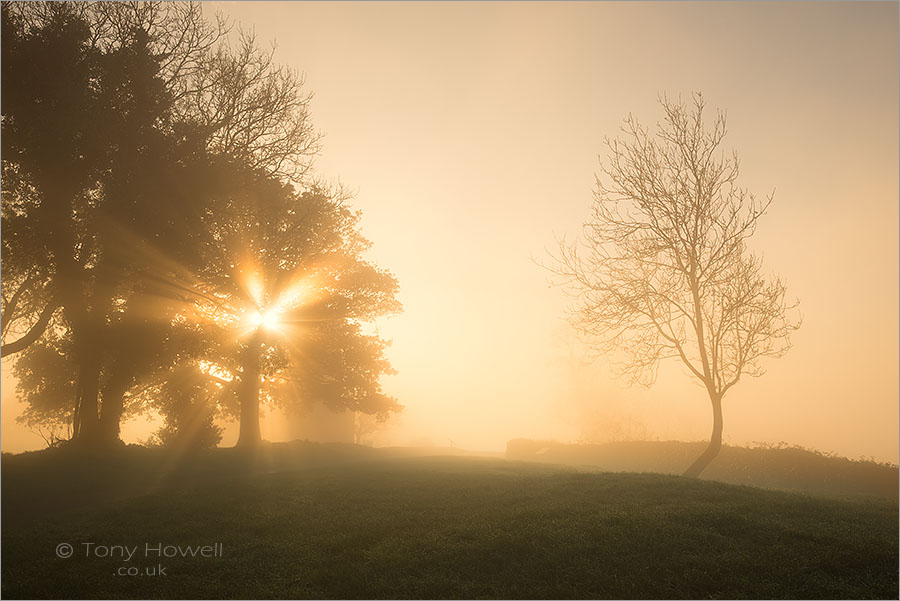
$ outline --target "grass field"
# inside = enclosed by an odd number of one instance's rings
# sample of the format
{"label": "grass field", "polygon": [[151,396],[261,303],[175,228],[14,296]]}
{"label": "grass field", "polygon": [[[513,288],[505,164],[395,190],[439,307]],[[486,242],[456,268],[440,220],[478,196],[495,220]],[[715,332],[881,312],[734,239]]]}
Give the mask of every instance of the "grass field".
{"label": "grass field", "polygon": [[[898,598],[898,510],[896,501],[884,499],[836,500],[658,475],[590,473],[556,466],[472,457],[347,456],[336,462],[320,452],[319,461],[291,469],[268,462],[264,470],[241,463],[236,455],[216,452],[186,471],[150,482],[149,466],[158,464],[160,456],[143,453],[126,460],[87,467],[50,456],[3,458],[2,597],[7,598],[798,598]],[[157,557],[156,545],[186,548],[221,543],[221,557]],[[86,469],[98,475],[93,498],[78,487],[78,479],[47,482],[50,467],[71,475]],[[136,548],[132,559],[96,556],[102,547],[85,547],[85,543]],[[132,483],[112,490],[98,483],[129,472]],[[72,544],[72,557],[58,558],[55,551],[60,543]],[[29,495],[54,497],[43,504],[28,503]],[[126,575],[131,566],[142,575]]]}

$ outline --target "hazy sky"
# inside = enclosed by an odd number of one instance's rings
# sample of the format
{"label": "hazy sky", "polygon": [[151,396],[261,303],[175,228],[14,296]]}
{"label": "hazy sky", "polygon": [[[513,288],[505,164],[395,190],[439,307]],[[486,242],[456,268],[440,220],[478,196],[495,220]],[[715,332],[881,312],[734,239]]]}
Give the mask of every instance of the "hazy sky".
{"label": "hazy sky", "polygon": [[[534,263],[561,234],[575,235],[588,215],[598,154],[629,112],[650,125],[661,117],[656,97],[702,91],[709,107],[727,109],[729,129],[726,145],[740,152],[743,184],[760,195],[776,190],[775,201],[752,242],[770,269],[784,278],[790,295],[800,298],[804,322],[785,358],[768,362],[765,377],[743,381],[724,398],[726,444],[784,441],[851,456],[898,461],[898,7],[897,3],[614,3],[382,3],[205,3],[254,30],[261,41],[277,40],[277,59],[305,73],[315,124],[326,136],[318,171],[358,191],[354,205],[363,210],[363,231],[375,244],[370,257],[399,276],[405,313],[379,323],[379,333],[394,340],[389,355],[399,374],[384,380],[385,388],[407,407],[379,436],[379,444],[431,443],[497,451],[512,437],[706,439],[712,424],[708,398],[673,362],[650,390],[628,389],[610,378],[603,362],[580,368],[563,315],[566,297],[547,283],[547,273]],[[2,447],[9,452],[40,444],[12,424],[19,409],[4,378]]]}

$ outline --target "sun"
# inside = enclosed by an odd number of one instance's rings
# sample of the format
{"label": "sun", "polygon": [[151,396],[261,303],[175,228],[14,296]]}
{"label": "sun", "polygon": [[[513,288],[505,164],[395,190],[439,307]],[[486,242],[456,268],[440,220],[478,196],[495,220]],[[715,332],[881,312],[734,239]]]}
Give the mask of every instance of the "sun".
{"label": "sun", "polygon": [[244,278],[245,289],[244,306],[235,313],[240,338],[254,332],[263,331],[270,334],[285,335],[298,323],[293,312],[314,299],[312,282],[309,276],[295,279],[292,285],[286,287],[275,297],[274,301],[270,299],[255,271],[250,271],[251,275]]}
{"label": "sun", "polygon": [[273,309],[265,311],[253,310],[248,314],[248,324],[251,329],[261,328],[261,329],[272,332],[279,331],[282,325],[280,312]]}

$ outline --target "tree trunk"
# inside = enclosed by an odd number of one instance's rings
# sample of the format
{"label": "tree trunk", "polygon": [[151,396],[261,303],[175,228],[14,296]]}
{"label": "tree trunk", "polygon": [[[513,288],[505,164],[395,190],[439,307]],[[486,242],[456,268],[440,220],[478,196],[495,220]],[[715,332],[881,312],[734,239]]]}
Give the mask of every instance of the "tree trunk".
{"label": "tree trunk", "polygon": [[[87,342],[91,337],[87,310],[81,282],[83,271],[73,258],[73,251],[70,247],[67,255],[65,250],[67,246],[56,240],[54,252],[57,270],[55,285],[65,321],[71,331],[74,344],[74,358],[78,365],[78,380],[74,403],[72,440],[79,440],[95,426],[97,407],[96,393],[99,389],[99,381],[100,359],[92,345]],[[86,409],[85,399],[91,397],[84,392],[89,391],[91,379],[94,379],[93,413]],[[63,233],[47,237],[63,239],[69,238],[68,232],[61,228]],[[91,369],[89,363],[96,354],[96,369]],[[87,432],[83,429],[86,424]],[[94,375],[90,376],[92,370]]]}
{"label": "tree trunk", "polygon": [[129,378],[121,375],[121,367],[119,373],[113,373],[108,384],[104,387],[99,422],[99,438],[102,443],[110,445],[119,442],[121,416],[123,412],[124,402],[124,395],[129,387]]}
{"label": "tree trunk", "polygon": [[75,353],[80,363],[80,386],[81,392],[79,416],[80,416],[79,438],[88,445],[95,445],[101,443],[100,414],[101,373],[103,369],[104,358],[108,350],[107,316],[113,300],[113,287],[105,277],[107,262],[103,262],[96,268],[99,272],[95,277],[95,293],[90,297],[92,308],[72,322],[72,329]]}
{"label": "tree trunk", "polygon": [[243,370],[239,387],[240,415],[240,426],[237,447],[244,448],[256,448],[261,441],[261,435],[259,419],[259,391],[261,334],[258,330],[251,337],[244,355]]}
{"label": "tree trunk", "polygon": [[80,396],[78,404],[78,417],[77,438],[88,443],[96,442],[99,435],[99,391],[100,369],[100,358],[98,352],[92,351],[82,358],[79,376],[79,384]]}
{"label": "tree trunk", "polygon": [[72,432],[70,440],[78,438],[80,430],[80,414],[81,392],[81,384],[79,379],[76,389],[72,420]]}
{"label": "tree trunk", "polygon": [[691,465],[683,474],[684,477],[695,478],[699,475],[719,453],[722,445],[723,420],[721,400],[722,402],[722,394],[710,394],[713,411],[713,428],[708,447]]}

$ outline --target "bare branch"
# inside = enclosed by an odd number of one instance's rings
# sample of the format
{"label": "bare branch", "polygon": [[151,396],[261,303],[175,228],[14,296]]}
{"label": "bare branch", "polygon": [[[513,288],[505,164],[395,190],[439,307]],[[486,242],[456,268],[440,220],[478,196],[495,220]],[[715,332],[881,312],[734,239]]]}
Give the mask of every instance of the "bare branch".
{"label": "bare branch", "polygon": [[10,343],[0,345],[0,357],[5,357],[23,350],[36,341],[42,336],[55,312],[59,305],[58,299],[53,298],[45,307],[35,322],[24,336]]}
{"label": "bare branch", "polygon": [[760,358],[782,356],[790,346],[790,333],[800,325],[786,301],[783,282],[766,277],[760,260],[749,252],[746,243],[774,198],[770,195],[761,200],[738,186],[739,164],[736,153],[721,149],[727,131],[725,115],[719,111],[709,124],[704,118],[704,100],[698,93],[689,105],[661,97],[664,119],[652,133],[630,116],[624,121],[620,137],[605,141],[608,153],[597,178],[590,220],[584,225],[583,238],[572,245],[563,238],[550,269],[576,302],[570,311],[570,321],[593,348],[608,355],[619,374],[644,385],[652,384],[659,360],[675,356],[718,399],[744,375],[761,376]]}

